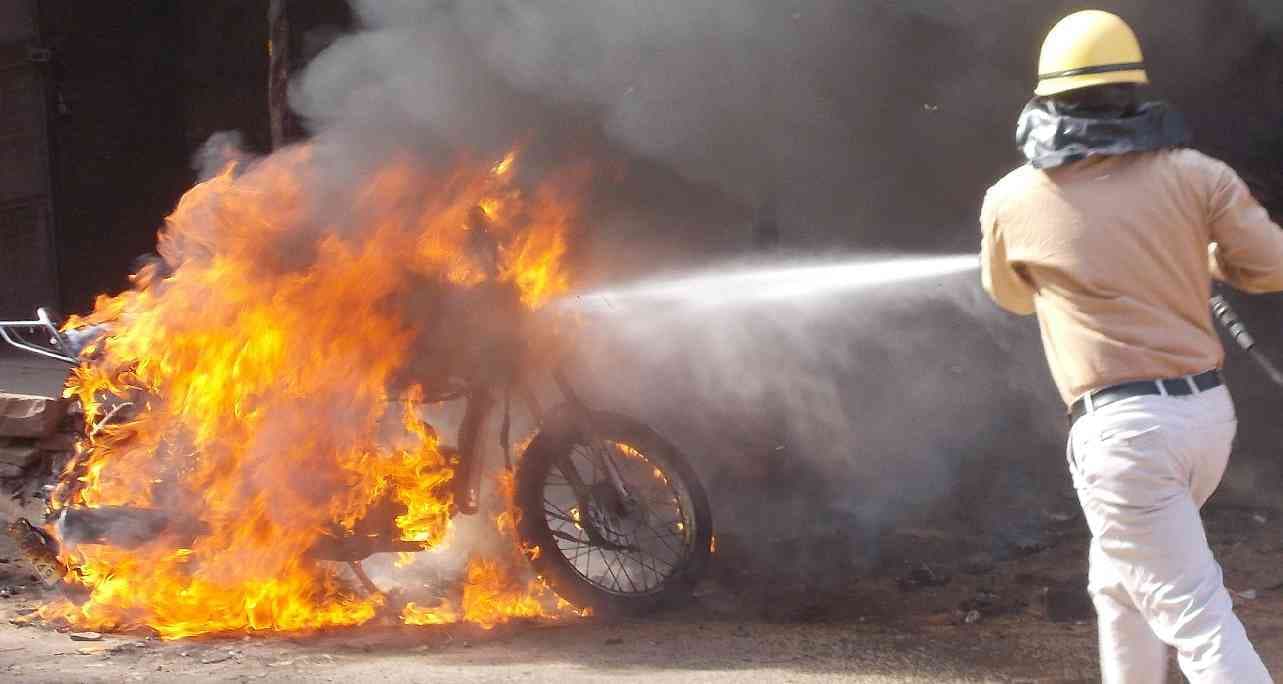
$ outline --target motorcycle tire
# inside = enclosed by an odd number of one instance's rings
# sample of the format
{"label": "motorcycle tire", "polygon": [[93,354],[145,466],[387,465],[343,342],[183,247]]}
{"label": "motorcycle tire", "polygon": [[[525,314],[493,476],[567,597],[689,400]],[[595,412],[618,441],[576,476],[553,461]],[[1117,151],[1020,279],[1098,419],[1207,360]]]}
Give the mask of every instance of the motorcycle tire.
{"label": "motorcycle tire", "polygon": [[555,593],[579,609],[590,609],[593,615],[620,616],[639,615],[689,600],[694,585],[700,578],[709,560],[713,539],[712,519],[706,494],[688,460],[670,443],[646,425],[624,416],[607,412],[593,412],[591,420],[597,439],[627,446],[644,456],[646,462],[665,474],[667,485],[675,482],[683,488],[690,510],[681,514],[694,529],[687,531],[684,526],[686,555],[656,587],[643,591],[612,591],[596,583],[577,567],[561,548],[545,513],[545,486],[552,469],[567,461],[576,447],[585,445],[585,438],[569,419],[548,421],[528,445],[517,466],[515,482],[515,500],[518,534],[527,549],[538,548],[538,552],[529,555],[534,570]]}

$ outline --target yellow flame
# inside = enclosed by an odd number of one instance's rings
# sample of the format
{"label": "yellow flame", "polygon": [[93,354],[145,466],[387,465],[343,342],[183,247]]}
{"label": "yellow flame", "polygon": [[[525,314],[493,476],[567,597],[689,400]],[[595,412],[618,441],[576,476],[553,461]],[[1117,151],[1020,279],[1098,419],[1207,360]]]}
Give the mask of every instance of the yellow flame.
{"label": "yellow flame", "polygon": [[[554,175],[532,189],[515,186],[515,152],[492,165],[466,163],[446,173],[405,162],[387,164],[343,198],[322,197],[314,188],[312,149],[304,145],[285,150],[250,166],[234,164],[184,194],[158,239],[165,266],[135,275],[133,289],[97,300],[93,313],[70,324],[110,324],[112,333],[97,345],[98,360],[75,369],[65,391],[83,404],[86,436],[52,496],[53,506],[127,506],[191,516],[198,531],[173,529],[134,549],[84,544],[62,558],[91,596],[82,606],[57,601],[40,612],[87,629],[154,628],[164,639],[235,630],[296,630],[361,624],[375,617],[383,599],[356,591],[308,553],[330,536],[355,533],[369,517],[391,507],[397,536],[426,548],[444,542],[451,528],[453,463],[441,452],[434,432],[414,414],[423,391],[416,386],[399,402],[386,400],[414,362],[425,324],[444,338],[456,333],[449,322],[406,317],[396,305],[435,288],[509,287],[526,307],[537,308],[570,287],[565,264],[568,234],[579,218],[573,197],[585,176],[580,170]],[[406,607],[406,621],[416,625],[464,618],[490,625],[506,617],[535,614],[532,589],[519,587],[519,567],[478,558],[470,567],[461,607]],[[486,216],[485,232],[495,245],[497,263],[489,266],[471,245],[468,217],[479,208]],[[343,208],[319,215],[315,206],[328,201]],[[510,554],[524,558],[514,538]]]}

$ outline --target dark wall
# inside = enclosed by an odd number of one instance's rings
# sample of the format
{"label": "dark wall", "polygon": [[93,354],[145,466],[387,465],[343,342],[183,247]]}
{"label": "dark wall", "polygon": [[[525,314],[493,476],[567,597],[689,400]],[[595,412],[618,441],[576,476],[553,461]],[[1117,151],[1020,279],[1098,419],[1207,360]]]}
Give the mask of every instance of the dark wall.
{"label": "dark wall", "polygon": [[58,106],[53,125],[55,160],[55,198],[64,309],[83,311],[97,292],[124,287],[131,260],[154,246],[154,234],[167,210],[191,180],[183,131],[180,60],[182,52],[181,14],[176,3],[159,1],[121,4],[49,0],[43,4],[47,44],[53,49]]}
{"label": "dark wall", "polygon": [[86,311],[96,294],[123,289],[134,258],[154,248],[156,232],[180,196],[196,179],[190,163],[196,150],[216,130],[240,130],[252,146],[266,147],[266,106],[262,93],[266,82],[265,11],[258,0],[233,0],[214,3],[150,0],[126,3],[44,0],[42,7],[47,43],[54,50],[54,82],[60,107],[54,117],[55,191],[63,308],[69,311]]}
{"label": "dark wall", "polygon": [[26,0],[0,0],[0,274],[0,318],[29,318],[35,306],[52,304],[57,298],[57,265],[53,255],[52,206],[48,124],[49,94],[47,73],[48,65],[40,48],[39,18],[34,6]]}
{"label": "dark wall", "polygon": [[238,131],[248,149],[264,151],[271,147],[267,124],[267,21],[266,0],[220,0],[216,2],[177,2],[183,9],[181,20],[182,48],[179,58],[181,106],[184,118],[184,152],[189,157],[217,131]]}
{"label": "dark wall", "polygon": [[[63,107],[54,120],[59,247],[64,310],[87,310],[96,294],[123,289],[134,258],[154,248],[155,234],[181,194],[197,180],[192,161],[200,148],[215,132],[235,131],[247,149],[263,152],[270,148],[267,107],[268,51],[267,0],[87,2],[75,0],[42,0],[47,43],[55,50],[55,84]],[[313,0],[289,3],[292,32],[290,51],[293,66],[303,65],[352,21],[344,0]]]}

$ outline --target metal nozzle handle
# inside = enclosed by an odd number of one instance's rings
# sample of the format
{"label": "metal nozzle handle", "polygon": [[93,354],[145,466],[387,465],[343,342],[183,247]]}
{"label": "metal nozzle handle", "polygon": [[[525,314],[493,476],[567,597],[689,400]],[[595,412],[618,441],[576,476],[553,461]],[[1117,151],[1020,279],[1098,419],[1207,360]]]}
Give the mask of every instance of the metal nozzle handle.
{"label": "metal nozzle handle", "polygon": [[1211,308],[1215,317],[1242,349],[1251,352],[1256,343],[1254,339],[1234,310],[1230,306],[1223,296],[1218,295],[1211,298]]}
{"label": "metal nozzle handle", "polygon": [[1218,321],[1234,339],[1236,343],[1254,359],[1273,383],[1283,386],[1283,374],[1266,355],[1256,348],[1256,342],[1247,329],[1245,325],[1223,297],[1218,295],[1211,298],[1211,308],[1213,313]]}

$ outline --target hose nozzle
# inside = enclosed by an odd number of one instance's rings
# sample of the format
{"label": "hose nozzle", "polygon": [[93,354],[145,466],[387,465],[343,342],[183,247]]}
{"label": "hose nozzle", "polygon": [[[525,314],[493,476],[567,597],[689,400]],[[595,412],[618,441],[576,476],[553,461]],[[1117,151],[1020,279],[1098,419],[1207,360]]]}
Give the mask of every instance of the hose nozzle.
{"label": "hose nozzle", "polygon": [[1211,307],[1213,314],[1240,347],[1246,351],[1252,351],[1256,343],[1254,339],[1234,310],[1230,306],[1223,296],[1218,295],[1211,298]]}

